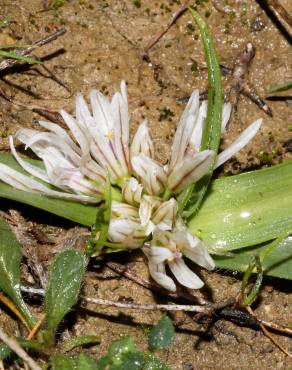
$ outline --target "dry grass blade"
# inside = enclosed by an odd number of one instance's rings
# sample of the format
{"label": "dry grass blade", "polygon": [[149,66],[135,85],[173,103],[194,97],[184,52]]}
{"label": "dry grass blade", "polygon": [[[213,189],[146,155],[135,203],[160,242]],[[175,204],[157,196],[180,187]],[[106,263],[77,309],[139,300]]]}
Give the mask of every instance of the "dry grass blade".
{"label": "dry grass blade", "polygon": [[1,302],[7,307],[14,313],[16,317],[18,317],[20,320],[29,331],[29,327],[24,317],[12,301],[2,293],[0,291],[0,302]]}
{"label": "dry grass blade", "polygon": [[[59,37],[63,35],[66,31],[63,27],[61,29],[55,32],[48,36],[37,41],[30,46],[24,49],[19,49],[17,50],[17,54],[21,56],[25,56],[30,54],[37,48],[47,44],[50,43],[55,40]],[[11,59],[6,59],[0,63],[0,71],[2,71],[15,65],[19,63],[19,60]]]}

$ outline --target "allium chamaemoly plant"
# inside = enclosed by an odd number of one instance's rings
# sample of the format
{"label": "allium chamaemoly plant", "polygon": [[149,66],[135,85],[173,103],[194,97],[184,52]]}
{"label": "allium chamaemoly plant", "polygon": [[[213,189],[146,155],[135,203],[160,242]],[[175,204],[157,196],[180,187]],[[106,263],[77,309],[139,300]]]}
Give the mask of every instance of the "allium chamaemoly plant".
{"label": "allium chamaemoly plant", "polygon": [[[221,78],[216,53],[206,26],[197,14],[193,13],[200,30],[204,44],[209,76],[209,94],[208,103],[199,104],[198,91],[194,92],[179,122],[173,142],[170,160],[167,166],[163,167],[154,160],[154,150],[146,121],[141,124],[130,144],[129,137],[129,120],[126,84],[122,81],[121,92],[116,93],[111,101],[97,91],[90,93],[91,110],[81,95],[77,97],[75,119],[64,111],[60,111],[71,133],[50,122],[39,122],[48,131],[22,129],[15,136],[42,159],[42,164],[20,157],[15,150],[12,137],[10,141],[12,153],[19,164],[18,168],[5,154],[1,158],[1,179],[13,188],[0,183],[0,196],[21,201],[66,217],[88,226],[95,223],[96,228],[92,234],[90,255],[98,254],[103,246],[110,251],[116,250],[141,248],[148,257],[150,273],[156,281],[169,290],[175,290],[175,283],[166,273],[165,266],[168,265],[179,282],[189,288],[200,288],[203,283],[184,263],[183,256],[208,269],[214,268],[214,262],[201,238],[200,222],[206,223],[200,210],[198,217],[191,217],[191,234],[188,230],[185,216],[191,216],[199,207],[207,189],[213,170],[228,159],[250,141],[262,124],[259,119],[247,128],[229,148],[217,155],[221,133],[225,128],[229,118],[231,108],[229,104],[222,106]],[[273,239],[284,231],[289,220],[285,214],[281,219],[278,212],[277,217],[286,222],[279,222],[260,235],[240,234],[250,236],[244,244],[238,236],[236,249]],[[209,199],[219,200],[218,192],[212,192],[203,206],[203,212]],[[212,229],[202,238],[212,242]],[[229,267],[234,268],[245,268],[239,261]],[[262,180],[274,174],[266,172],[261,175]],[[244,188],[239,185],[228,198]],[[235,249],[233,241],[229,237],[230,249]],[[95,206],[104,199],[104,207]],[[221,220],[212,225],[219,229]],[[275,171],[286,172],[283,166]],[[209,216],[217,213],[213,209]],[[225,243],[223,252],[228,251]],[[258,188],[252,194],[258,194]]]}
{"label": "allium chamaemoly plant", "polygon": [[[64,111],[60,112],[70,131],[70,135],[62,128],[54,123],[40,121],[40,125],[48,131],[21,129],[16,133],[16,138],[33,151],[44,163],[43,169],[33,165],[18,155],[14,146],[13,137],[9,138],[11,150],[15,159],[30,176],[19,172],[4,164],[0,164],[0,179],[17,189],[87,203],[98,203],[105,198],[106,179],[108,175],[111,185],[119,188],[122,195],[121,200],[111,201],[111,212],[106,242],[113,243],[123,249],[142,248],[149,260],[149,269],[152,277],[165,288],[172,291],[176,289],[174,281],[164,272],[166,263],[178,281],[186,287],[195,289],[203,287],[203,282],[187,266],[183,260],[183,255],[203,267],[212,270],[215,265],[202,241],[190,233],[178,212],[177,196],[190,185],[199,180],[208,173],[213,162],[218,167],[249,142],[260,128],[261,120],[255,122],[246,129],[234,143],[217,156],[214,150],[200,150],[207,111],[207,102],[200,104],[198,90],[193,92],[179,122],[173,142],[169,164],[163,167],[155,160],[154,149],[146,120],[140,125],[131,143],[129,137],[129,119],[126,83],[122,80],[120,92],[116,92],[110,102],[101,92],[95,90],[90,93],[91,111],[81,95],[77,95],[75,119]],[[224,104],[221,130],[224,131],[230,115],[231,108],[230,104]],[[99,240],[98,230],[95,238]]]}

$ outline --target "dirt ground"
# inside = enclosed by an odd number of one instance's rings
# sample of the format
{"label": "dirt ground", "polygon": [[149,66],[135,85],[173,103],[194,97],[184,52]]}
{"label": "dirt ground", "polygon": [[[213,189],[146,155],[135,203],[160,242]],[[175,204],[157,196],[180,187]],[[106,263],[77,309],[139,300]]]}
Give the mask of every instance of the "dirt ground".
{"label": "dirt ground", "polygon": [[[0,19],[8,18],[13,22],[0,30],[0,45],[14,44],[27,45],[62,27],[66,27],[66,34],[50,44],[36,51],[36,55],[46,58],[46,65],[68,88],[47,77],[48,73],[40,66],[12,70],[1,75],[0,89],[28,107],[35,105],[55,110],[62,108],[74,113],[74,96],[78,91],[88,97],[90,89],[97,88],[111,96],[123,78],[127,81],[131,116],[131,133],[135,131],[137,124],[147,117],[155,144],[157,159],[163,163],[167,161],[171,140],[186,98],[196,87],[202,91],[207,88],[207,76],[199,34],[189,14],[185,13],[150,52],[151,63],[140,60],[143,50],[152,37],[167,23],[171,15],[179,6],[180,0],[79,0],[59,1],[60,7],[46,10],[44,5],[57,5],[57,1],[40,1],[0,0]],[[230,14],[224,14],[215,9],[211,1],[197,1],[199,12],[206,18],[217,48],[221,64],[232,68],[237,54],[251,41],[256,48],[256,54],[250,66],[246,80],[255,87],[260,96],[265,97],[269,86],[292,79],[292,54],[288,39],[256,1],[228,1],[234,12]],[[224,321],[219,321],[208,329],[208,324],[198,324],[185,315],[177,330],[175,342],[169,349],[158,353],[174,370],[204,369],[290,369],[292,362],[260,332]],[[267,101],[273,112],[272,119],[245,97],[240,96],[237,109],[233,114],[221,147],[228,145],[248,124],[261,117],[265,120],[259,135],[239,154],[222,168],[218,176],[237,173],[281,162],[292,157],[292,95],[290,99],[276,99]],[[78,310],[67,319],[69,328],[64,335],[96,334],[101,336],[102,343],[86,351],[94,357],[104,354],[110,342],[124,335],[132,335],[141,351],[148,347],[144,328],[159,321],[161,313],[119,310],[88,305],[86,310]],[[46,268],[54,254],[69,243],[84,245],[86,230],[30,208],[1,200],[1,211],[18,210],[13,216],[18,222],[14,228],[24,246],[24,253],[28,253],[32,247],[37,250],[42,262]],[[140,303],[167,302],[167,298],[158,295],[115,273],[96,262],[86,277],[84,294],[112,300],[124,300]],[[255,311],[260,318],[287,326],[291,324],[292,299],[290,282],[267,278]],[[35,120],[41,118],[30,109],[13,105],[1,98],[0,113],[0,151],[8,150],[7,136],[14,133],[21,127],[37,127]],[[202,271],[207,287],[193,294],[218,302],[236,296],[240,285],[240,275],[222,272],[210,273]],[[147,278],[147,268],[141,255],[135,254],[130,268]],[[6,313],[0,311],[0,325],[10,329],[10,334],[18,335],[18,327]],[[292,341],[282,335],[276,339],[291,352]],[[231,77],[223,77],[224,92],[228,92],[231,82]],[[292,13],[292,1],[282,0],[282,4],[288,12]],[[23,275],[27,280],[32,279],[23,265]],[[35,303],[34,310],[40,314],[41,310]]]}

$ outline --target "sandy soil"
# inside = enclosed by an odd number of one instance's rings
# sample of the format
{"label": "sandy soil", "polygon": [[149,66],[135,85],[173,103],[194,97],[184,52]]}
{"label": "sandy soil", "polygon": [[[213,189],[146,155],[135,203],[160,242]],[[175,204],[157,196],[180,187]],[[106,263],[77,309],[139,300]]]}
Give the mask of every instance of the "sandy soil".
{"label": "sandy soil", "polygon": [[[57,9],[44,10],[44,1],[0,0],[0,18],[8,17],[14,21],[9,27],[0,29],[0,44],[28,44],[64,26],[68,32],[56,41],[36,52],[37,56],[48,56],[46,64],[68,87],[69,91],[51,79],[46,77],[46,72],[40,67],[17,69],[4,74],[0,83],[0,88],[17,100],[27,105],[36,105],[56,110],[64,108],[70,112],[74,111],[74,96],[78,91],[87,96],[91,89],[97,88],[110,95],[118,88],[121,79],[127,80],[131,115],[131,133],[135,131],[137,124],[147,116],[157,152],[157,159],[165,163],[168,157],[170,143],[177,123],[184,106],[181,100],[197,88],[204,90],[207,86],[206,70],[204,66],[204,55],[197,30],[188,14],[184,14],[150,53],[152,64],[141,61],[141,53],[149,41],[169,19],[172,12],[178,8],[179,1],[133,0],[94,0],[64,1],[64,5]],[[261,96],[265,97],[269,86],[292,78],[292,53],[288,41],[256,1],[229,1],[234,10],[233,16],[216,11],[211,2],[199,1],[199,12],[206,16],[222,64],[232,68],[236,56],[249,41],[256,47],[256,54],[250,66],[247,81],[253,84]],[[223,321],[218,322],[208,330],[208,325],[195,323],[189,316],[184,316],[184,322],[180,325],[174,344],[166,351],[159,352],[159,356],[168,362],[172,369],[184,370],[199,369],[288,369],[292,367],[292,362],[281,352],[260,332]],[[223,167],[219,175],[232,174],[277,163],[291,158],[292,144],[292,122],[291,99],[267,101],[274,113],[273,118],[269,117],[247,98],[240,96],[237,112],[233,115],[221,147],[226,146],[250,123],[261,116],[265,121],[260,133],[244,150]],[[111,341],[124,335],[133,335],[140,349],[146,349],[147,345],[144,328],[157,322],[162,313],[154,312],[145,313],[88,306],[86,311],[78,311],[68,333],[72,335],[81,334],[97,334],[103,338],[100,345],[87,351],[94,356],[103,355]],[[30,238],[26,245],[37,248],[43,262],[46,267],[51,258],[65,243],[77,241],[83,245],[84,240],[80,235],[82,230],[58,219],[19,205],[1,200],[1,210],[17,209],[22,215],[17,228],[21,238]],[[100,268],[98,272],[91,272],[86,278],[84,289],[86,294],[112,300],[125,299],[140,303],[163,302],[167,300],[124,278],[119,277],[106,268]],[[285,325],[291,324],[291,282],[266,279],[256,310],[259,317]],[[37,127],[35,120],[40,117],[28,109],[12,105],[1,98],[0,115],[0,150],[8,150],[7,136],[21,127]],[[203,291],[194,293],[217,302],[236,296],[240,285],[240,275],[202,272],[207,286]],[[147,271],[143,258],[136,254],[132,268],[147,277]],[[18,330],[14,321],[1,311],[0,320],[15,335]],[[30,232],[34,228],[48,234],[49,240],[42,241]],[[292,351],[291,341],[285,337],[278,337],[278,341]],[[231,78],[224,78],[224,90],[228,92],[231,82]],[[282,4],[291,12],[292,4],[290,0],[283,0]],[[154,75],[153,64],[159,65],[158,76]],[[49,223],[50,228],[42,226]]]}

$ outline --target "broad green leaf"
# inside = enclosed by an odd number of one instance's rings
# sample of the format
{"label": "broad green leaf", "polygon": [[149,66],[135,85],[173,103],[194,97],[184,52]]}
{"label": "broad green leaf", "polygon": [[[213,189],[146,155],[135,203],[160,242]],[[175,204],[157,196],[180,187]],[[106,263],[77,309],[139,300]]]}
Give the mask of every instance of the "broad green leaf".
{"label": "broad green leaf", "polygon": [[84,336],[74,337],[63,343],[62,347],[62,351],[65,352],[71,351],[73,349],[81,346],[88,345],[99,344],[101,341],[100,337],[93,335],[86,335],[88,336]]}
{"label": "broad green leaf", "polygon": [[125,354],[123,358],[123,362],[121,366],[120,364],[120,370],[143,370],[145,362],[144,355],[142,352],[131,352],[126,354]]}
{"label": "broad green leaf", "polygon": [[133,338],[128,336],[121,339],[113,342],[110,347],[108,351],[108,355],[112,360],[113,364],[119,364],[122,360],[122,358],[125,353],[134,352],[136,349],[133,339]]}
{"label": "broad green leaf", "polygon": [[[218,151],[221,137],[222,115],[222,93],[221,72],[217,54],[211,35],[208,29],[207,25],[197,12],[194,9],[190,8],[189,9],[199,29],[203,44],[208,72],[208,80],[209,84],[208,89],[208,106],[207,115],[204,126],[200,150],[202,151],[208,149],[213,150],[216,154]],[[179,210],[185,218],[189,218],[193,214],[198,211],[209,185],[214,170],[215,158],[214,162],[210,169],[209,173],[205,176],[197,183],[189,186],[179,195]]]}
{"label": "broad green leaf", "polygon": [[81,353],[78,358],[77,362],[77,366],[76,370],[98,370],[98,368],[96,362],[84,353]]}
{"label": "broad green leaf", "polygon": [[21,248],[14,234],[10,228],[4,220],[0,218],[0,289],[6,293],[12,300],[16,305],[26,320],[29,326],[33,327],[35,321],[24,301],[21,295],[20,286],[20,264],[22,256],[21,255]]}
{"label": "broad green leaf", "polygon": [[[266,257],[263,261],[262,264],[264,274],[292,280],[292,236],[286,238],[279,243],[278,247],[273,249]],[[253,247],[245,248],[234,251],[230,257],[226,256],[213,256],[215,260],[217,267],[226,269],[231,270],[240,271],[244,271],[248,268],[251,257],[257,254],[261,255],[261,254],[267,247],[267,245],[262,245]]]}
{"label": "broad green leaf", "polygon": [[66,250],[57,255],[57,256],[53,263],[50,275],[48,286],[46,291],[45,300],[46,318],[48,333],[53,337],[58,326],[73,305],[76,303],[80,289],[86,265],[85,256],[74,250]]}
{"label": "broad green leaf", "polygon": [[219,253],[266,242],[275,238],[291,229],[292,221],[292,162],[286,162],[286,163],[261,170],[224,178],[214,181],[198,214],[190,220],[189,227],[192,232],[202,238],[210,248],[210,250]]}
{"label": "broad green leaf", "polygon": [[98,370],[107,369],[120,369],[120,367],[123,363],[124,358],[126,354],[136,352],[136,348],[134,343],[133,338],[128,336],[121,339],[113,342],[110,346],[106,355],[99,359],[97,363],[98,369]]}
{"label": "broad green leaf", "polygon": [[51,370],[76,370],[75,363],[75,361],[67,356],[63,355],[56,355],[54,356],[53,357],[51,366]]}
{"label": "broad green leaf", "polygon": [[13,352],[12,351],[5,343],[0,343],[0,361],[2,361],[9,357]]}
{"label": "broad green leaf", "polygon": [[163,316],[160,320],[157,325],[152,328],[149,333],[148,340],[149,348],[152,350],[158,350],[166,348],[171,344],[174,338],[175,334],[175,332],[173,324],[171,320],[168,316]]}
{"label": "broad green leaf", "polygon": [[171,370],[170,367],[163,362],[158,358],[155,356],[151,354],[145,354],[145,361],[144,365],[143,370]]}

